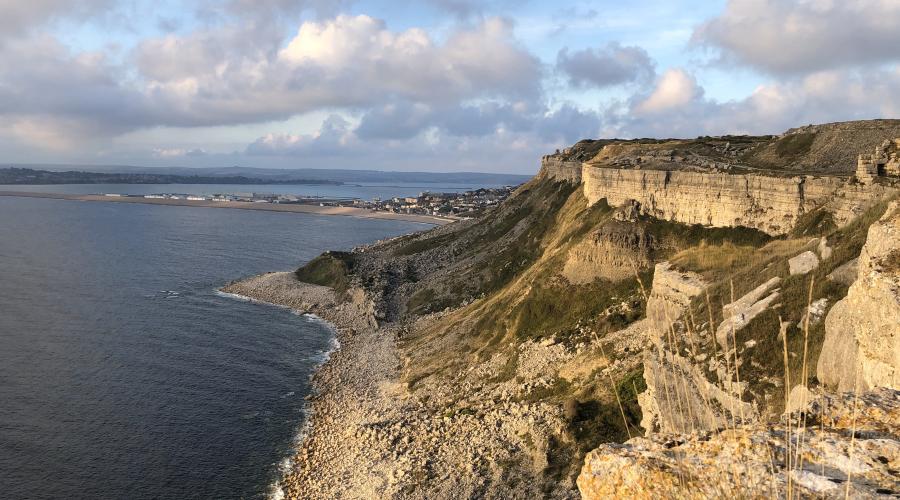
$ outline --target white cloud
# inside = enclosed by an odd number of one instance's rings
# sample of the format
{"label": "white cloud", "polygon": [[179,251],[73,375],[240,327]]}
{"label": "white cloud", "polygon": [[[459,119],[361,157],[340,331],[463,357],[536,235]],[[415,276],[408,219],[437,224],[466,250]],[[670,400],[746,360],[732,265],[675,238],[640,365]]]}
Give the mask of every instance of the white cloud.
{"label": "white cloud", "polygon": [[633,108],[635,112],[642,114],[657,114],[683,107],[702,95],[702,89],[697,83],[695,78],[682,69],[668,69],[657,81],[655,87],[649,96],[639,101]]}
{"label": "white cloud", "polygon": [[153,151],[153,156],[160,158],[196,157],[208,155],[207,151],[201,148],[194,148],[190,149],[182,148],[155,148]]}
{"label": "white cloud", "polygon": [[634,82],[645,82],[654,76],[654,64],[648,53],[643,48],[632,46],[623,46],[616,42],[611,42],[603,47],[595,49],[590,48],[577,51],[569,52],[567,48],[560,50],[557,56],[556,69],[568,76],[570,84],[576,87],[605,87]]}
{"label": "white cloud", "polygon": [[[700,135],[745,134],[762,134],[777,133],[802,124],[877,118],[888,118],[900,115],[900,65],[889,69],[872,71],[836,70],[814,73],[805,77],[761,85],[745,98],[722,102],[705,98],[703,89],[680,69],[669,70],[666,74],[677,75],[671,77],[671,91],[660,93],[662,82],[648,99],[624,103],[606,114],[607,134],[620,136],[693,137]],[[653,99],[658,95],[667,95],[671,98]]]}
{"label": "white cloud", "polygon": [[26,34],[35,28],[54,20],[64,18],[83,18],[103,11],[113,4],[112,0],[0,0],[0,40],[7,38]]}
{"label": "white cloud", "polygon": [[362,16],[342,16],[326,21],[306,21],[282,50],[273,51],[266,45],[256,47],[247,41],[249,35],[236,27],[144,41],[135,54],[150,96],[168,106],[171,124],[230,124],[282,119],[313,110],[331,107],[354,108],[380,106],[397,99],[426,104],[457,102],[472,99],[500,99],[535,98],[540,92],[540,63],[515,42],[509,23],[499,19],[489,19],[474,26],[454,31],[444,43],[438,43],[422,30],[412,29],[396,32],[389,30],[382,20]]}
{"label": "white cloud", "polygon": [[693,34],[693,42],[720,49],[724,60],[747,65],[770,73],[782,75],[795,75],[848,66],[875,64],[900,60],[900,1],[890,0],[730,0],[722,14],[700,25]]}

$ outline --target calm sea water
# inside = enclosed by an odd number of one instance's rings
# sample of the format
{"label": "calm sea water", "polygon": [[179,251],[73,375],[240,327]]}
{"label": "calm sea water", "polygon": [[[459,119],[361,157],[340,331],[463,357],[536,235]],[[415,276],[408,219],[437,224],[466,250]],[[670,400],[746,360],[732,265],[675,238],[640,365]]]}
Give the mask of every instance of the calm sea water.
{"label": "calm sea water", "polygon": [[299,196],[317,196],[329,198],[357,198],[370,201],[374,196],[382,198],[416,196],[423,192],[461,192],[482,187],[499,187],[499,185],[482,185],[476,186],[459,184],[399,183],[367,183],[357,185],[353,184],[337,185],[280,185],[186,184],[95,184],[73,185],[0,185],[0,191],[26,191],[71,194],[94,194],[109,193],[142,195],[146,194],[169,193],[206,195],[256,192],[257,193],[292,194]]}
{"label": "calm sea water", "polygon": [[327,249],[339,249],[425,228],[415,223],[280,213],[0,197],[0,497],[9,498],[260,498],[278,475],[279,462],[290,454],[296,431],[303,420],[304,397],[309,391],[309,376],[331,347],[332,333],[319,322],[284,309],[241,301],[218,295],[214,290],[229,280],[266,271],[289,269]]}

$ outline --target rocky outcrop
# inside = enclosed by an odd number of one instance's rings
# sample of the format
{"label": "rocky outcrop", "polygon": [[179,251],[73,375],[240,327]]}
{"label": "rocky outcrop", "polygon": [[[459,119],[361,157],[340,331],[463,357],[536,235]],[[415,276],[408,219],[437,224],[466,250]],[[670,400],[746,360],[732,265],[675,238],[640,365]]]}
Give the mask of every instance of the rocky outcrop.
{"label": "rocky outcrop", "polygon": [[825,325],[826,332],[822,351],[817,364],[817,377],[822,383],[843,390],[864,389],[881,386],[900,388],[900,203],[895,201],[890,205],[882,218],[871,226],[858,262],[858,277],[851,286],[846,297],[835,304],[827,315]]}
{"label": "rocky outcrop", "polygon": [[[577,483],[583,499],[628,498],[774,498],[788,496],[826,498],[889,498],[900,492],[896,471],[900,468],[900,442],[897,437],[900,420],[900,392],[883,389],[857,397],[853,394],[819,397],[805,408],[803,426],[789,419],[783,424],[743,426],[716,433],[704,433],[678,436],[657,434],[630,440],[622,444],[604,444],[587,455]],[[816,416],[825,414],[825,418],[816,421]]]}
{"label": "rocky outcrop", "polygon": [[582,165],[580,161],[572,161],[560,155],[548,155],[541,158],[541,163],[540,174],[554,180],[569,182],[580,183],[582,179]]}
{"label": "rocky outcrop", "polygon": [[[754,404],[744,402],[738,397],[743,387],[724,378],[728,375],[723,371],[721,385],[711,382],[705,372],[707,362],[712,369],[719,369],[714,360],[708,360],[705,354],[698,353],[691,347],[706,342],[708,333],[688,330],[681,320],[694,297],[704,292],[706,285],[697,274],[675,271],[667,262],[656,266],[652,290],[647,305],[647,332],[653,347],[645,351],[643,359],[646,390],[637,397],[643,414],[642,427],[649,432],[690,432],[723,428],[728,421],[752,421],[759,417]],[[678,345],[688,345],[686,351],[678,349]]]}
{"label": "rocky outcrop", "polygon": [[585,195],[591,204],[605,198],[611,206],[620,206],[633,199],[638,203],[642,214],[682,223],[721,227],[747,226],[774,235],[786,234],[796,225],[802,215],[820,207],[830,211],[836,224],[840,226],[847,223],[879,199],[893,192],[893,188],[879,185],[866,186],[849,182],[837,177],[780,177],[755,174],[737,174],[666,170],[630,169],[611,168],[585,163],[582,174]]}
{"label": "rocky outcrop", "polygon": [[781,281],[779,277],[774,277],[733,302],[724,306],[723,311],[724,320],[716,330],[716,340],[723,349],[734,348],[732,344],[729,348],[729,336],[746,326],[750,321],[770,307],[780,296],[777,287]]}
{"label": "rocky outcrop", "polygon": [[589,283],[599,278],[614,281],[633,277],[636,269],[645,269],[651,265],[650,253],[654,243],[652,236],[643,228],[623,222],[610,223],[595,231],[569,251],[562,272],[569,282],[575,284]]}

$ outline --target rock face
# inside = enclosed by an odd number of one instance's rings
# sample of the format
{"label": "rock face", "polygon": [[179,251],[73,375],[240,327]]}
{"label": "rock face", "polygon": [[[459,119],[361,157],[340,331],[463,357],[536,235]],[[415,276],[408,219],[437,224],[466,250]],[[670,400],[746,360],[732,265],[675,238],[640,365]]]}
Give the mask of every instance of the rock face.
{"label": "rock face", "polygon": [[723,315],[725,319],[718,327],[716,331],[716,340],[723,349],[733,348],[734,346],[729,346],[729,336],[746,326],[750,321],[770,307],[780,296],[778,286],[781,281],[779,277],[774,277],[732,303],[726,305],[723,309]]}
{"label": "rock face", "polygon": [[628,223],[616,223],[607,225],[593,233],[582,242],[571,249],[564,264],[562,273],[570,283],[577,284],[589,283],[599,278],[615,281],[634,276],[635,268],[644,269],[651,265],[650,252],[653,246],[653,238],[643,229]]}
{"label": "rock face", "polygon": [[900,203],[895,201],[888,208],[884,216],[870,228],[858,262],[858,277],[851,286],[846,297],[835,304],[827,315],[825,324],[826,334],[817,367],[817,378],[828,386],[835,386],[840,390],[853,390],[858,382],[860,389],[882,386],[900,388]]}
{"label": "rock face", "polygon": [[582,179],[582,167],[581,162],[575,161],[570,161],[562,157],[553,155],[543,156],[541,163],[541,174],[555,180],[562,181],[580,183]]}
{"label": "rock face", "polygon": [[[784,498],[789,491],[799,498],[889,498],[900,490],[895,471],[900,467],[900,442],[898,438],[900,419],[900,392],[886,389],[858,396],[848,394],[816,398],[806,407],[806,424],[800,428],[791,418],[791,438],[786,440],[787,424],[739,427],[716,433],[704,433],[679,436],[657,434],[630,440],[623,444],[604,444],[587,455],[577,483],[583,499],[628,498]],[[828,408],[827,417],[819,422],[811,419],[820,414],[822,404]],[[856,438],[847,437],[851,430],[856,430]]]}
{"label": "rock face", "polygon": [[885,186],[852,184],[836,177],[778,177],[753,174],[735,174],[682,171],[608,168],[585,163],[581,177],[584,184],[584,193],[591,204],[605,198],[610,205],[619,206],[634,199],[639,205],[641,213],[663,219],[690,224],[724,227],[744,226],[758,229],[772,235],[786,234],[796,225],[801,215],[819,207],[824,207],[832,213],[835,223],[840,226],[847,223],[878,199],[893,191]]}
{"label": "rock face", "polygon": [[[682,354],[672,347],[676,344],[699,345],[706,333],[686,330],[681,319],[690,304],[691,298],[704,292],[706,285],[697,274],[674,271],[667,262],[656,266],[652,290],[647,305],[647,332],[653,347],[644,352],[644,374],[647,390],[637,396],[643,415],[641,426],[649,432],[689,432],[722,428],[727,422],[736,420],[751,421],[758,419],[758,411],[754,405],[739,399],[740,386],[724,379],[721,386],[710,382],[703,370],[705,358],[703,354]],[[694,341],[693,335],[701,336]]]}
{"label": "rock face", "polygon": [[838,267],[827,276],[829,280],[849,286],[855,282],[858,274],[858,258],[854,258]]}

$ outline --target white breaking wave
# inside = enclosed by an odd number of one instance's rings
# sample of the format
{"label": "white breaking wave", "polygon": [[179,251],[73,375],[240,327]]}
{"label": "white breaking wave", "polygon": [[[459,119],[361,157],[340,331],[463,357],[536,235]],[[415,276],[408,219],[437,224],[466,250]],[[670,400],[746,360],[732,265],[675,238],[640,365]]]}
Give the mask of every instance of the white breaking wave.
{"label": "white breaking wave", "polygon": [[[311,359],[316,362],[316,368],[310,375],[311,379],[317,369],[330,359],[331,354],[341,347],[336,332],[336,327],[326,320],[312,313],[298,311],[290,307],[259,300],[238,294],[225,292],[216,288],[215,294],[222,297],[248,302],[264,304],[290,310],[295,314],[300,315],[311,322],[317,323],[325,327],[331,334],[329,341],[329,348],[314,355]],[[313,412],[309,402],[305,402],[301,410],[304,415],[303,421],[293,440],[293,445],[289,456],[281,460],[278,467],[280,479],[284,477],[293,469],[293,457],[305,439],[311,426],[311,419]],[[269,487],[268,500],[283,500],[286,496],[279,478]]]}

